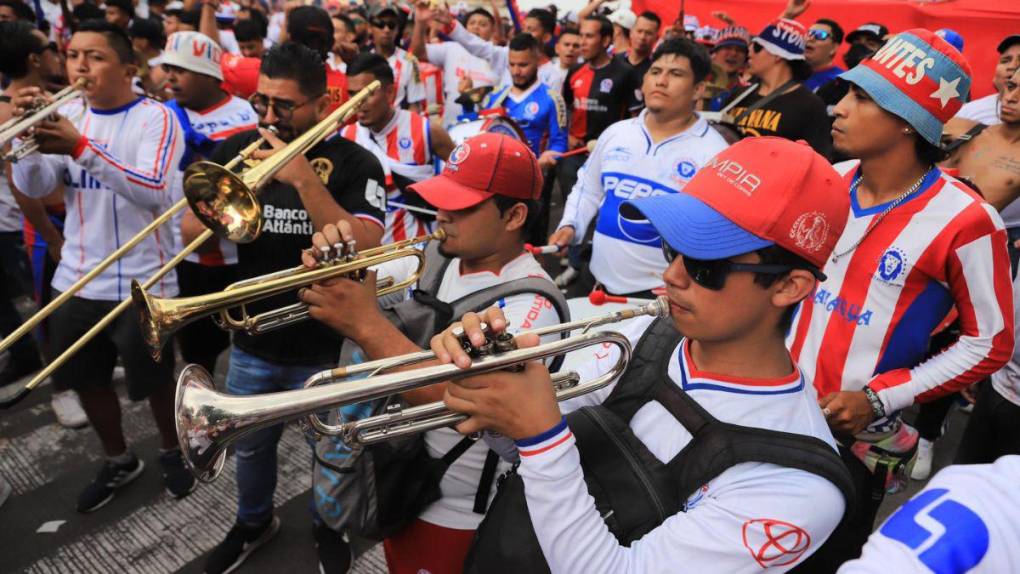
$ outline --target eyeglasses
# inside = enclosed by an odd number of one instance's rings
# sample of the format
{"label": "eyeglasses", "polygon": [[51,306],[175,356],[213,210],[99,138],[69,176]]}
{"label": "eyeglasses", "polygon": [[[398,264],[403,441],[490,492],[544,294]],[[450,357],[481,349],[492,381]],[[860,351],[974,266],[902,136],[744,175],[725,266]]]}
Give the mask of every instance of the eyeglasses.
{"label": "eyeglasses", "polygon": [[255,92],[249,99],[249,102],[260,117],[264,117],[268,112],[271,106],[275,116],[283,121],[289,121],[297,109],[317,100],[319,96],[312,97],[304,102],[299,104],[285,100],[277,100]]}
{"label": "eyeglasses", "polygon": [[750,272],[766,274],[777,274],[792,271],[794,267],[787,265],[738,263],[725,259],[706,260],[693,258],[679,253],[662,240],[662,250],[668,264],[672,264],[676,257],[681,256],[688,276],[697,284],[707,289],[717,291],[724,288],[728,275],[733,272]]}
{"label": "eyeglasses", "polygon": [[832,38],[832,34],[828,31],[820,29],[810,29],[808,33],[809,38],[819,41],[825,41]]}
{"label": "eyeglasses", "polygon": [[396,30],[399,25],[396,21],[392,20],[372,20],[372,26],[379,28],[386,28]]}
{"label": "eyeglasses", "polygon": [[750,46],[752,53],[756,54],[764,50],[764,47],[756,42],[752,42]]}
{"label": "eyeglasses", "polygon": [[37,54],[41,54],[47,51],[51,51],[55,53],[59,52],[56,42],[51,41],[39,47],[33,52]]}

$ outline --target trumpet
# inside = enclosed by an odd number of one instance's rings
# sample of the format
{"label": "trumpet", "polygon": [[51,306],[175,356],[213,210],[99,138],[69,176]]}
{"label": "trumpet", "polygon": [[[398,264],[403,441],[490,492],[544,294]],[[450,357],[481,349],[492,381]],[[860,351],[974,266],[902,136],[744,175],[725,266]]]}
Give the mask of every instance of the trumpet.
{"label": "trumpet", "polygon": [[[5,147],[15,139],[19,137],[23,137],[37,124],[53,116],[59,108],[77,98],[81,97],[81,90],[88,84],[84,78],[79,78],[76,82],[54,94],[50,102],[36,107],[23,116],[12,118],[0,125],[0,148]],[[20,146],[14,147],[0,156],[3,161],[15,162],[38,150],[38,144],[32,139],[26,139]]]}
{"label": "trumpet", "polygon": [[[465,419],[466,415],[451,411],[439,402],[332,426],[326,425],[314,414],[321,411],[382,398],[438,383],[521,366],[526,362],[560,355],[592,345],[610,344],[620,349],[620,356],[608,373],[582,384],[575,372],[557,373],[551,377],[558,400],[562,401],[603,388],[624,372],[630,359],[631,345],[626,337],[616,331],[590,331],[594,327],[645,315],[660,317],[667,315],[669,307],[664,296],[648,305],[619,311],[599,317],[560,324],[526,332],[542,336],[582,330],[581,334],[526,349],[515,349],[511,335],[497,335],[488,353],[474,358],[471,368],[461,369],[451,364],[427,366],[408,371],[380,374],[384,371],[435,359],[434,353],[426,351],[319,372],[308,379],[303,389],[255,396],[235,396],[215,392],[211,375],[199,365],[188,365],[178,379],[175,402],[177,436],[185,461],[196,477],[205,482],[213,481],[222,471],[228,446],[247,433],[290,420],[305,419],[316,433],[340,437],[349,445],[360,446],[407,436],[455,424]],[[351,379],[367,374],[367,378]]]}
{"label": "trumpet", "polygon": [[[284,165],[297,156],[306,152],[333,132],[354,115],[367,98],[382,85],[376,80],[311,128],[312,137],[307,133],[291,142],[272,156],[260,162],[239,176],[232,171],[243,162],[251,166],[250,155],[264,143],[264,139],[259,139],[248,146],[236,157],[223,166],[210,162],[198,162],[220,175],[216,182],[225,181],[223,188],[201,189],[204,213],[196,213],[208,228],[160,268],[139,287],[143,290],[147,290],[215,234],[238,242],[253,240],[261,230],[262,216],[256,194]],[[0,342],[0,352],[6,350],[112,264],[171,218],[175,213],[189,204],[196,210],[194,199],[187,194],[189,189],[186,184],[184,198],[154,220],[47,305]],[[133,303],[133,298],[129,298],[122,301],[79,339],[37,374],[23,387],[12,395],[0,399],[0,408],[9,408],[16,404],[110,324]],[[243,177],[256,170],[259,177],[248,178]],[[244,187],[248,182],[254,187]]]}
{"label": "trumpet", "polygon": [[[158,298],[151,295],[136,281],[132,281],[132,295],[138,314],[143,334],[154,359],[158,361],[163,347],[171,335],[184,326],[206,316],[218,314],[218,323],[223,329],[243,331],[255,335],[298,322],[308,318],[308,306],[302,302],[252,316],[245,309],[246,304],[331,278],[359,274],[369,268],[391,260],[412,257],[417,260],[417,267],[413,274],[397,283],[388,277],[377,284],[377,297],[407,289],[416,282],[424,269],[424,252],[414,246],[428,241],[445,239],[445,231],[438,230],[433,233],[363,251],[359,254],[351,252],[338,260],[328,261],[313,269],[301,266],[235,283],[218,293],[180,298]],[[235,318],[230,312],[235,306],[240,308],[241,318]]]}

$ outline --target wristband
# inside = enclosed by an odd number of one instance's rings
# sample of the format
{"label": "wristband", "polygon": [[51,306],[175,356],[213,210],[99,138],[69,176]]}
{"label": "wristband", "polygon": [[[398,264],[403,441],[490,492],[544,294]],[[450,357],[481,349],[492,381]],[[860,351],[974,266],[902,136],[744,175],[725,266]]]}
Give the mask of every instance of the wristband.
{"label": "wristband", "polygon": [[884,418],[886,416],[885,409],[878,395],[868,386],[864,386],[863,391],[869,402],[876,420]]}

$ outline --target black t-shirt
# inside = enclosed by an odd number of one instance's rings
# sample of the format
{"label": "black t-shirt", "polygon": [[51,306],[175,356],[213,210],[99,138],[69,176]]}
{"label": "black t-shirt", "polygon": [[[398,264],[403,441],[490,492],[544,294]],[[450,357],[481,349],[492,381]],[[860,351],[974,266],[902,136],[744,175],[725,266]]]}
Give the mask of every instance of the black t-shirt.
{"label": "black t-shirt", "polygon": [[[753,110],[738,122],[738,130],[744,137],[761,136],[777,136],[796,141],[802,139],[808,142],[814,150],[828,159],[832,158],[831,125],[823,101],[815,94],[801,84],[794,90],[777,97],[760,108]],[[745,98],[728,113],[736,119],[750,106],[763,98],[756,91]],[[731,99],[740,95],[743,90],[737,90],[731,95]]]}
{"label": "black t-shirt", "polygon": [[568,74],[563,86],[563,95],[567,105],[571,110],[569,134],[574,137],[586,141],[594,140],[610,125],[641,109],[643,98],[640,88],[641,82],[633,66],[611,57],[607,64],[597,69],[586,63],[573,68]]}
{"label": "black t-shirt", "polygon": [[650,68],[652,63],[651,57],[647,57],[635,66],[628,60],[629,52],[622,52],[614,57],[635,70],[639,83],[639,88],[643,80],[644,76]]}
{"label": "black t-shirt", "polygon": [[[254,242],[238,245],[238,279],[244,279],[275,272],[300,265],[300,251],[310,246],[315,227],[295,188],[273,180],[258,193],[264,219],[261,235]],[[367,202],[366,185],[384,185],[384,175],[381,165],[374,155],[355,143],[341,137],[335,137],[316,146],[306,154],[316,171],[326,182],[326,188],[338,204],[353,215],[371,217],[382,223],[384,213]],[[342,338],[331,329],[313,320],[306,321],[255,336],[239,332],[234,335],[234,344],[244,351],[270,362],[288,365],[314,365],[337,362]],[[258,137],[257,131],[250,131],[228,138],[213,152],[211,160],[221,164],[231,159],[245,146]],[[296,290],[249,304],[248,313],[254,314],[298,302]]]}

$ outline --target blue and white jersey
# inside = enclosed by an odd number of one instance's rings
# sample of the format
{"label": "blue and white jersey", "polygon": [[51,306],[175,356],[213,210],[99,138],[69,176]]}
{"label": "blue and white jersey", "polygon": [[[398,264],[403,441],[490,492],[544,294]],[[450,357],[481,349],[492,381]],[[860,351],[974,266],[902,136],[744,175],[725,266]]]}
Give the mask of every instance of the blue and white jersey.
{"label": "blue and white jersey", "polygon": [[[529,146],[536,156],[547,150],[562,152],[567,152],[567,120],[566,107],[563,96],[537,81],[521,95],[514,95],[509,84],[488,95],[483,102],[482,109],[488,109],[500,107],[505,109],[507,114],[524,132]],[[544,148],[542,142],[547,142]]]}
{"label": "blue and white jersey", "polygon": [[599,137],[595,148],[578,174],[577,182],[567,198],[563,216],[558,227],[574,226],[576,242],[582,240],[592,219],[598,214],[598,222],[594,232],[592,257],[590,268],[594,276],[609,292],[623,294],[653,289],[663,284],[661,276],[666,267],[658,234],[649,222],[623,219],[618,211],[622,202],[631,199],[679,192],[708,160],[727,147],[725,140],[700,117],[686,130],[655,144],[645,126],[646,109],[638,117],[620,121],[612,125]]}
{"label": "blue and white jersey", "polygon": [[846,563],[838,572],[842,574],[932,574],[992,574],[1020,572],[1020,554],[1017,550],[1017,542],[1020,538],[1020,496],[1016,487],[1020,480],[1020,456],[1010,455],[999,458],[994,464],[950,466],[935,475],[925,488],[889,517],[881,527],[870,536],[860,559]]}

